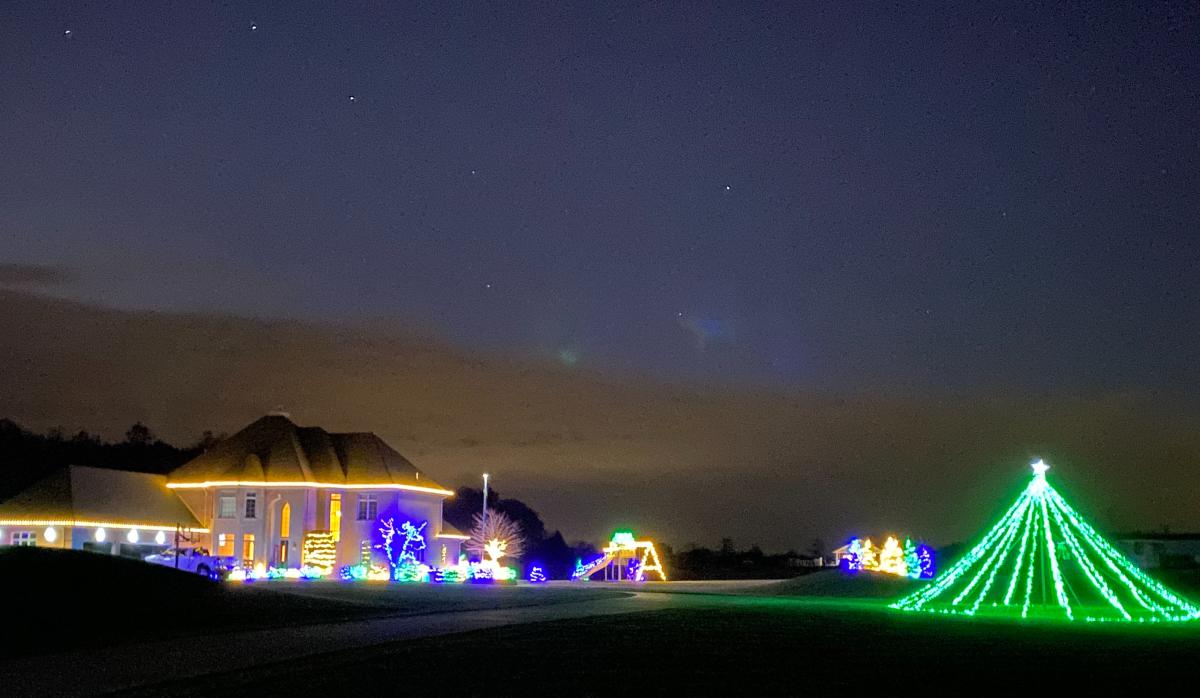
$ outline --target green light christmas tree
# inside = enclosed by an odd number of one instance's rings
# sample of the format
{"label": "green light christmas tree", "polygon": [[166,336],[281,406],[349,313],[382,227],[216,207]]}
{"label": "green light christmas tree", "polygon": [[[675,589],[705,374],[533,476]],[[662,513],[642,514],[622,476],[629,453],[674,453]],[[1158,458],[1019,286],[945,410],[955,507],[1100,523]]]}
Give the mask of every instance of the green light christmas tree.
{"label": "green light christmas tree", "polygon": [[895,609],[976,616],[994,616],[1037,619],[1134,622],[1183,621],[1200,618],[1199,608],[1149,577],[1096,532],[1046,481],[1047,464],[1040,460],[1033,464],[1034,477],[1016,501],[974,548],[924,588],[892,604]]}

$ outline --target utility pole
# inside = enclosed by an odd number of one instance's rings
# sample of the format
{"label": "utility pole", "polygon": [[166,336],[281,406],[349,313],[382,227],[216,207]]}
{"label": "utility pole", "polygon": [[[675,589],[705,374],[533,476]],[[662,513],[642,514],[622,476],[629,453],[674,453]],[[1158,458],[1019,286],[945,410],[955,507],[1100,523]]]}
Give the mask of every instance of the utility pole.
{"label": "utility pole", "polygon": [[482,515],[481,528],[486,531],[486,525],[488,506],[487,507],[489,474],[484,472],[483,477],[483,494]]}

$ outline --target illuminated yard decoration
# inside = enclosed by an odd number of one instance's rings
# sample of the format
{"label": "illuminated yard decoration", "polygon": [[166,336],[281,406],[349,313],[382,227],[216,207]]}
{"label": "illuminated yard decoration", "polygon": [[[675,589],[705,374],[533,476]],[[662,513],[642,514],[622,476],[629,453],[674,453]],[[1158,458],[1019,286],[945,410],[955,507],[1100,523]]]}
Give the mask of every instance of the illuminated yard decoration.
{"label": "illuminated yard decoration", "polygon": [[602,555],[586,564],[579,561],[572,575],[573,580],[586,580],[603,569],[606,579],[612,581],[644,581],[646,574],[650,572],[656,573],[661,581],[666,581],[667,577],[654,545],[651,541],[637,541],[631,531],[616,531],[608,546],[602,550]]}
{"label": "illuminated yard decoration", "polygon": [[1046,479],[1047,464],[1040,460],[1033,464],[1034,475],[1028,486],[977,545],[929,585],[891,605],[898,610],[1038,619],[1133,622],[1182,621],[1200,618],[1200,609],[1150,578],[1108,543],[1062,498]]}
{"label": "illuminated yard decoration", "polygon": [[933,551],[924,544],[914,544],[911,538],[906,538],[903,547],[896,537],[888,536],[882,548],[876,549],[870,539],[853,538],[848,545],[847,553],[842,559],[842,565],[845,571],[855,573],[865,570],[915,578],[933,578]]}
{"label": "illuminated yard decoration", "polygon": [[883,547],[880,551],[877,569],[882,572],[902,576],[908,576],[908,568],[905,561],[904,552],[896,538],[892,537],[888,537]]}
{"label": "illuminated yard decoration", "polygon": [[484,556],[491,557],[488,548],[497,541],[504,543],[503,554],[513,558],[520,557],[523,551],[523,536],[519,524],[505,513],[489,508],[486,519],[480,514],[474,515],[474,526],[465,547],[470,552],[476,554],[482,559],[488,559]]}
{"label": "illuminated yard decoration", "polygon": [[[426,581],[429,575],[429,567],[419,561],[417,554],[426,548],[423,532],[428,522],[423,522],[418,526],[414,526],[410,521],[406,521],[397,529],[394,524],[394,519],[381,520],[379,531],[383,539],[382,545],[376,546],[384,550],[392,571],[392,579],[405,582]],[[395,546],[394,540],[399,535],[404,535],[398,551]]]}
{"label": "illuminated yard decoration", "polygon": [[517,573],[515,569],[502,566],[500,561],[507,553],[509,541],[493,538],[482,547],[486,557],[478,563],[470,563],[468,575],[472,581],[510,581],[516,579]]}
{"label": "illuminated yard decoration", "polygon": [[537,566],[533,566],[530,572],[529,579],[530,583],[543,583],[546,581],[546,577],[541,567]]}
{"label": "illuminated yard decoration", "polygon": [[333,533],[329,531],[313,531],[305,534],[303,542],[301,560],[303,566],[322,571],[322,575],[327,575],[331,573],[336,563],[336,541]]}
{"label": "illuminated yard decoration", "polygon": [[[917,546],[918,572],[915,577],[925,579],[932,579],[936,573],[936,568],[932,549],[927,546],[922,544]],[[914,575],[910,571],[910,577]]]}

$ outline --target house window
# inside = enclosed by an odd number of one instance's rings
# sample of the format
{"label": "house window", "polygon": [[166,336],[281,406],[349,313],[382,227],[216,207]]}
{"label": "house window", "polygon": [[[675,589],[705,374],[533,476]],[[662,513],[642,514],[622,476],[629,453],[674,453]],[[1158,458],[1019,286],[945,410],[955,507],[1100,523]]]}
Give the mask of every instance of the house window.
{"label": "house window", "polygon": [[342,495],[339,493],[331,493],[330,497],[329,516],[329,529],[332,534],[334,542],[340,541],[341,518],[342,514]]}
{"label": "house window", "polygon": [[290,530],[291,516],[290,503],[284,502],[281,507],[280,514],[280,519],[279,534],[281,538],[290,538]]}
{"label": "house window", "polygon": [[217,517],[223,519],[234,518],[236,515],[236,497],[232,494],[221,494],[218,498],[218,510]]}
{"label": "house window", "polygon": [[37,537],[36,532],[22,531],[20,532],[12,532],[10,540],[11,544],[15,546],[37,546]]}
{"label": "house window", "polygon": [[217,541],[218,544],[217,555],[224,557],[232,557],[234,554],[234,538],[233,534],[226,533],[218,534]]}
{"label": "house window", "polygon": [[376,494],[368,493],[359,495],[358,504],[358,512],[357,519],[361,521],[364,520],[372,520],[377,517],[378,507],[378,497]]}
{"label": "house window", "polygon": [[242,539],[242,557],[244,560],[251,561],[254,559],[254,554],[255,536],[252,534],[243,534]]}
{"label": "house window", "polygon": [[252,492],[246,494],[245,501],[245,518],[250,519],[256,518],[257,506],[257,497],[256,493]]}

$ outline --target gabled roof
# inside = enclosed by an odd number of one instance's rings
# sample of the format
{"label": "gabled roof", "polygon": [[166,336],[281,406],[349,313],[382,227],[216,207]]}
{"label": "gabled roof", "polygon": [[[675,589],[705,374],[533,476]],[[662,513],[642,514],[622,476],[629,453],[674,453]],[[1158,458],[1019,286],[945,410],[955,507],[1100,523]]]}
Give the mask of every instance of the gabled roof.
{"label": "gabled roof", "polygon": [[167,488],[167,477],[160,475],[72,465],[57,469],[18,494],[0,504],[0,522],[33,522],[62,525],[98,525],[173,529],[177,527],[204,530],[202,525],[177,495]]}
{"label": "gabled roof", "polygon": [[286,416],[275,414],[262,417],[168,475],[170,487],[205,486],[242,483],[339,487],[362,487],[375,486],[422,491],[449,496],[453,493],[426,477],[410,462],[373,433],[330,433],[318,427],[299,427]]}

